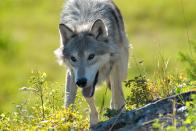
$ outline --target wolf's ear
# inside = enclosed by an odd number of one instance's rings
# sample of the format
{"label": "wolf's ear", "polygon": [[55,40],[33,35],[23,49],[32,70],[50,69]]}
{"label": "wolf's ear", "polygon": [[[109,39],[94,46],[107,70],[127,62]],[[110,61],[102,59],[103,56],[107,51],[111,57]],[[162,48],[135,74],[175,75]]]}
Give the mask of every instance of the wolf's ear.
{"label": "wolf's ear", "polygon": [[104,38],[106,38],[108,36],[105,25],[102,20],[98,19],[99,20],[96,20],[93,24],[91,28],[91,33],[97,38],[95,39],[102,40]]}
{"label": "wolf's ear", "polygon": [[59,24],[59,29],[62,41],[63,44],[66,44],[70,38],[74,35],[76,35],[74,33],[70,28],[63,24]]}

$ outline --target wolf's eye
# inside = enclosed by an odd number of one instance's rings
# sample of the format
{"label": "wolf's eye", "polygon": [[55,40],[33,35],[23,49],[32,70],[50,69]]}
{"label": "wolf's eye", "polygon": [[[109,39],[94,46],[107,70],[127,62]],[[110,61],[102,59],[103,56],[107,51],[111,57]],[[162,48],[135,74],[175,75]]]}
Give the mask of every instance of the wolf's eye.
{"label": "wolf's eye", "polygon": [[76,62],[77,60],[75,57],[71,56],[70,60],[71,58],[71,61]]}
{"label": "wolf's eye", "polygon": [[88,60],[92,60],[95,56],[95,54],[90,54],[88,58]]}

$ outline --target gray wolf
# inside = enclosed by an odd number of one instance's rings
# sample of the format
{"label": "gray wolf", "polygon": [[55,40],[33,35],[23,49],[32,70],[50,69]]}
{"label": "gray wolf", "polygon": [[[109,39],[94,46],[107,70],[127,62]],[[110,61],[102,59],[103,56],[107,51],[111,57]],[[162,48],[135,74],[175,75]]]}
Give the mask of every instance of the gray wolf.
{"label": "gray wolf", "polygon": [[65,106],[67,107],[71,104],[73,104],[76,96],[77,89],[78,87],[82,88],[82,93],[90,107],[90,125],[92,126],[98,123],[98,114],[95,106],[93,97],[95,90],[95,86],[103,81],[107,81],[109,83],[112,94],[111,103],[111,108],[116,109],[120,109],[125,103],[121,82],[126,78],[127,74],[129,50],[128,47],[128,41],[125,33],[123,19],[119,10],[112,0],[68,0],[63,8],[59,27],[60,41],[60,46],[55,52],[56,56],[59,58],[59,62],[66,65],[68,69],[67,74],[67,81],[65,95]]}

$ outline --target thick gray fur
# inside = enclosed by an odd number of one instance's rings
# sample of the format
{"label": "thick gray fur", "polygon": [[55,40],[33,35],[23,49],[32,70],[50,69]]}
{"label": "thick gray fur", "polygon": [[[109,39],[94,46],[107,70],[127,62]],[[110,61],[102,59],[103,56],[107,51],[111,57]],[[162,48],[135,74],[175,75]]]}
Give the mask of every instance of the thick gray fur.
{"label": "thick gray fur", "polygon": [[[60,29],[61,43],[60,47],[55,52],[61,63],[65,63],[69,69],[67,75],[67,83],[65,99],[65,106],[67,107],[74,102],[77,89],[76,82],[77,78],[87,75],[91,76],[91,80],[89,77],[89,85],[92,85],[92,82],[94,79],[97,71],[99,71],[98,84],[104,80],[108,81],[111,87],[112,94],[111,107],[117,109],[121,108],[124,104],[124,97],[121,82],[126,78],[127,74],[128,64],[129,50],[128,48],[129,46],[124,27],[123,19],[119,10],[115,4],[110,0],[68,0],[63,8],[61,15],[60,24]],[[86,101],[87,101],[91,110],[90,116],[90,120],[91,126],[98,122],[98,114],[94,104],[93,97],[90,98],[86,97]],[[89,64],[86,60],[87,54],[95,53],[97,59]],[[78,65],[70,61],[70,57],[75,55],[78,60]],[[95,29],[101,29],[101,35],[95,33],[100,31]],[[92,67],[96,64],[95,68]]]}

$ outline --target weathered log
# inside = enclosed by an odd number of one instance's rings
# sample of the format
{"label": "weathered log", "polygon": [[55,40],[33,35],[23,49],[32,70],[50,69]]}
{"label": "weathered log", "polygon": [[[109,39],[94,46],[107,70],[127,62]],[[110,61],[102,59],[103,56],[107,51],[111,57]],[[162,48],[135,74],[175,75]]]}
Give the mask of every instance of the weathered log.
{"label": "weathered log", "polygon": [[[158,118],[160,118],[160,114],[164,115],[163,116],[162,118],[163,120],[165,115],[166,116],[170,114],[173,114],[176,119],[180,118],[181,119],[185,119],[185,113],[186,109],[185,104],[186,101],[191,101],[191,96],[192,94],[196,94],[196,91],[192,91],[190,92],[184,93],[168,97],[149,104],[141,108],[134,110],[122,113],[118,116],[114,117],[107,121],[98,123],[98,124],[90,129],[93,131],[103,131],[118,130],[126,131],[145,130],[149,130],[150,126],[152,124],[151,120],[152,121]],[[172,124],[172,117],[168,118],[167,117],[165,118],[168,124],[168,125]]]}

